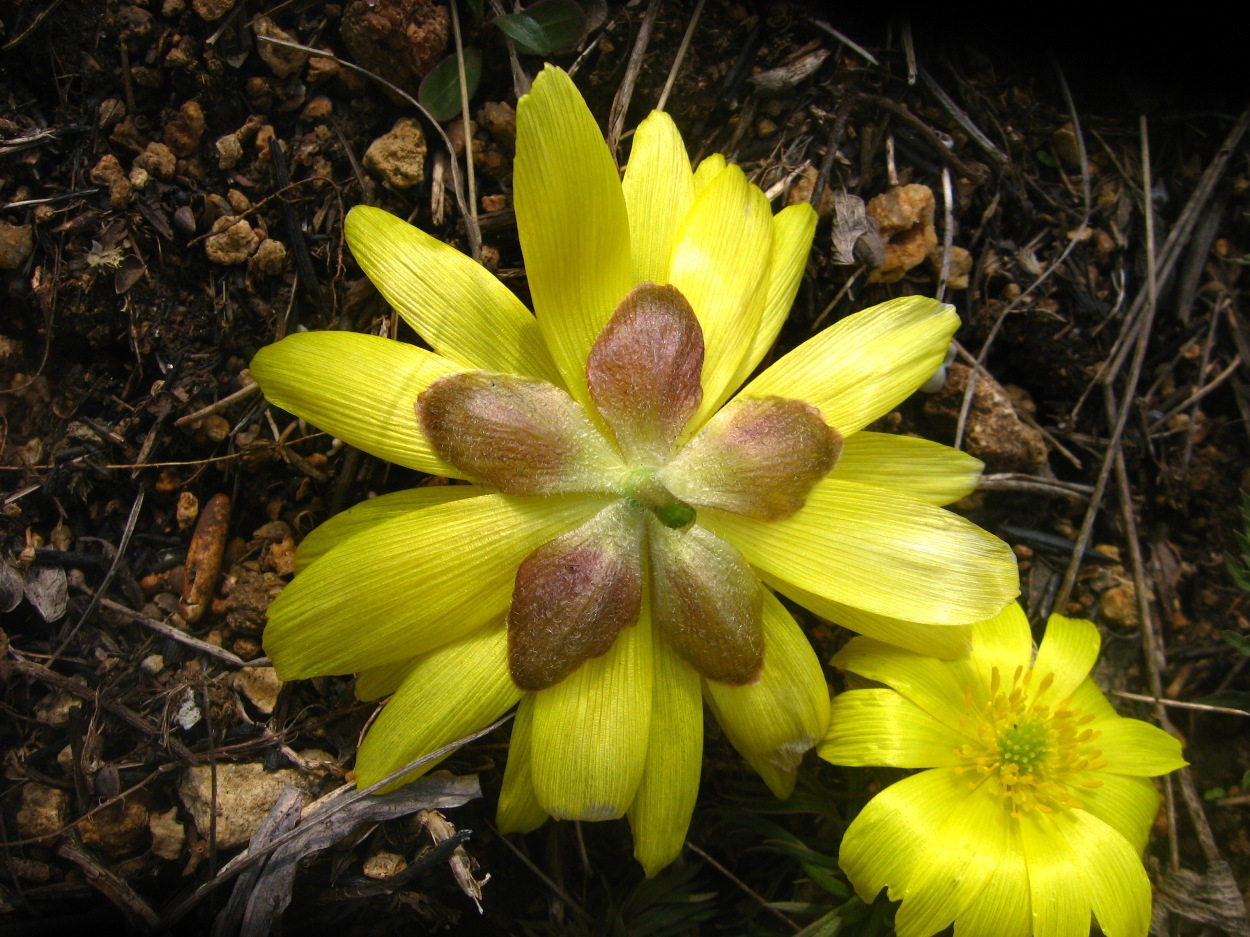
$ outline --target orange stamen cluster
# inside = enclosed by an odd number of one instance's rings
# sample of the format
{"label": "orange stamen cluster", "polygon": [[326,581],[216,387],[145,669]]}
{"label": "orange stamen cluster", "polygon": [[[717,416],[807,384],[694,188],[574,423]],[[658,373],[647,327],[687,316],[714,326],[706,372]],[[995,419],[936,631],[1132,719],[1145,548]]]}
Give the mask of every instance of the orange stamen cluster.
{"label": "orange stamen cluster", "polygon": [[1083,806],[1071,787],[1097,788],[1103,782],[1080,775],[1103,768],[1108,764],[1094,744],[1100,733],[1088,727],[1095,717],[1062,700],[1056,706],[1045,700],[1055,678],[1048,672],[1035,683],[1033,670],[1018,666],[1013,676],[1010,688],[1005,689],[997,666],[992,671],[989,699],[979,708],[974,706],[971,686],[965,688],[966,719],[976,727],[977,741],[963,744],[956,752],[965,762],[963,770],[976,775],[969,787],[996,782],[1015,819],[1032,810],[1050,814],[1063,807],[1079,809]]}

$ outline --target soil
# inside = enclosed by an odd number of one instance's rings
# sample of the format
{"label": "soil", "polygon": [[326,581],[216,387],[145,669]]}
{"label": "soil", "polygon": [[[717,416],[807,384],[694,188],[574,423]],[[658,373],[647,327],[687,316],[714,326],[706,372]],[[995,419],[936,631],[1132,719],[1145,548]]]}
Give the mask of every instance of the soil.
{"label": "soil", "polygon": [[[470,251],[443,141],[409,104],[350,63],[415,93],[421,76],[451,52],[445,6],[384,0],[256,5],[235,0],[21,0],[0,8],[0,428],[0,682],[1,933],[53,933],[113,922],[134,931],[237,929],[252,880],[225,867],[251,833],[203,829],[218,797],[259,822],[288,781],[312,798],[344,785],[372,705],[357,702],[345,677],[279,684],[261,659],[264,609],[291,576],[294,546],[317,524],[368,495],[412,486],[420,477],[358,453],[264,403],[245,370],[257,349],[298,328],[405,333],[345,249],[341,221],[352,204],[377,204]],[[1053,23],[1031,44],[883,14],[833,21],[815,6],[709,0],[666,102],[694,157],[724,151],[780,203],[811,199],[823,216],[799,297],[774,355],[849,313],[896,295],[942,293],[964,317],[945,389],[910,400],[880,426],[961,445],[986,462],[986,484],[958,509],[1014,545],[1032,620],[1053,610],[1093,618],[1105,636],[1097,677],[1124,714],[1170,721],[1193,767],[1175,781],[1146,860],[1176,934],[1248,933],[1243,898],[1250,891],[1248,601],[1225,562],[1244,550],[1241,490],[1250,488],[1250,321],[1239,299],[1250,248],[1250,169],[1243,80],[1190,80],[1189,60],[1149,69],[1167,42],[1091,58]],[[806,763],[793,801],[778,805],[710,723],[703,791],[685,856],[658,879],[642,880],[623,824],[553,824],[509,841],[491,827],[509,731],[503,727],[446,761],[450,776],[478,775],[485,795],[444,813],[369,814],[298,866],[283,926],[369,933],[792,933],[850,899],[832,858],[850,804],[888,776]],[[501,31],[463,8],[464,43],[485,51],[471,132],[484,263],[527,299],[510,200],[516,86]],[[606,129],[642,28],[647,5],[598,2],[576,46],[558,54]],[[622,124],[631,129],[659,101],[693,9],[661,3]],[[804,620],[826,660],[846,635],[809,615]],[[856,920],[863,933],[889,933],[885,899]],[[319,49],[319,56],[263,42],[265,35]],[[457,117],[443,127],[462,147],[466,129]],[[521,53],[518,67],[532,76],[543,60]]]}

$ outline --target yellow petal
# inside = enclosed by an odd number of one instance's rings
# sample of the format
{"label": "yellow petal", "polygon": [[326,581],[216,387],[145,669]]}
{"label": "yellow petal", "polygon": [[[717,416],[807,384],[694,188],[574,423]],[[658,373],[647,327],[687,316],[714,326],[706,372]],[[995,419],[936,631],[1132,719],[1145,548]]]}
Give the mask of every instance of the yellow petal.
{"label": "yellow petal", "polygon": [[1182,758],[1180,741],[1160,728],[1136,719],[1121,718],[1097,723],[1092,726],[1099,734],[1092,744],[1102,752],[1102,757],[1109,761],[1106,771],[1133,776],[1151,777],[1165,774],[1185,766],[1187,762]]}
{"label": "yellow petal", "polygon": [[347,242],[363,270],[390,304],[436,352],[466,368],[521,374],[561,383],[534,317],[513,293],[479,263],[390,213],[367,206],[357,206],[348,213],[344,226]]}
{"label": "yellow petal", "polygon": [[295,572],[301,572],[330,550],[354,536],[381,522],[431,506],[483,494],[483,489],[470,485],[439,485],[429,487],[409,489],[384,495],[361,502],[336,515],[317,527],[300,544],[295,555]]}
{"label": "yellow petal", "polygon": [[1077,860],[1075,871],[1087,886],[1094,914],[1106,937],[1145,937],[1149,929],[1151,913],[1151,887],[1138,853],[1125,838],[1105,823],[1086,811],[1064,811],[1064,822],[1057,823]]}
{"label": "yellow petal", "polygon": [[1017,602],[1011,602],[997,615],[972,625],[973,657],[987,686],[991,683],[993,670],[997,668],[1001,680],[1009,684],[1017,668],[1022,666],[1028,669],[1032,656],[1032,637],[1029,622],[1023,610]]}
{"label": "yellow petal", "polygon": [[905,887],[902,905],[894,921],[898,937],[927,937],[946,926],[959,915],[996,876],[1010,839],[1009,830],[1012,825],[1008,804],[980,789],[965,797],[956,805],[917,861],[914,873]]}
{"label": "yellow petal", "polygon": [[988,694],[974,663],[966,657],[951,661],[944,661],[889,645],[870,638],[854,638],[830,660],[833,665],[886,685],[897,691],[928,715],[958,734],[976,738],[976,720],[970,720],[966,699],[966,689],[971,687],[973,707],[977,707],[984,702]]}
{"label": "yellow petal", "polygon": [[684,143],[676,126],[667,113],[654,110],[638,127],[634,134],[631,154],[622,184],[629,220],[635,281],[639,283],[650,281],[661,284],[666,283],[671,250],[678,226],[694,201],[693,175]]}
{"label": "yellow petal", "polygon": [[927,440],[914,437],[860,431],[844,439],[842,453],[831,475],[835,479],[887,488],[905,493],[920,500],[939,506],[952,503],[975,491],[984,466],[981,461],[959,450]]}
{"label": "yellow petal", "polygon": [[787,207],[773,217],[773,250],[769,273],[768,291],[760,324],[749,351],[733,381],[734,387],[746,379],[768,352],[788,317],[803,276],[818,220],[817,213],[808,203]]}
{"label": "yellow petal", "polygon": [[742,393],[753,396],[775,395],[802,399],[819,408],[831,426],[848,436],[893,409],[925,382],[943,362],[950,341],[960,321],[953,307],[920,296],[891,300],[840,320],[785,356],[748,385]]}
{"label": "yellow petal", "polygon": [[[521,694],[508,675],[505,653],[506,635],[502,622],[480,629],[420,658],[369,730],[359,750],[356,765],[357,785],[366,787],[422,755],[470,735],[500,717],[519,700]],[[401,784],[429,771],[434,765],[426,765],[405,776]]]}
{"label": "yellow petal", "polygon": [[812,489],[803,508],[788,518],[769,523],[705,508],[699,511],[699,521],[735,545],[752,564],[769,574],[828,599],[878,614],[926,624],[968,624],[994,615],[1019,592],[1015,557],[1005,543],[955,514],[895,492],[826,477]]}
{"label": "yellow petal", "polygon": [[708,156],[702,160],[696,169],[693,178],[694,195],[696,199],[718,175],[725,170],[728,164],[723,154],[716,153]]}
{"label": "yellow petal", "polygon": [[762,575],[761,579],[772,588],[830,622],[884,642],[919,653],[945,659],[957,658],[967,653],[971,646],[971,626],[953,625],[926,625],[871,613],[824,598],[772,576]]}
{"label": "yellow petal", "polygon": [[1003,848],[997,870],[986,886],[960,913],[955,922],[955,937],[1029,937],[1033,934],[1028,875],[1019,828],[1015,823],[1007,826],[1007,838]]}
{"label": "yellow petal", "polygon": [[703,716],[699,676],[662,641],[653,641],[655,676],[650,736],[643,775],[628,816],[634,840],[634,854],[648,877],[652,877],[677,858],[683,847],[698,792],[702,762]]}
{"label": "yellow petal", "polygon": [[[1028,872],[1034,932],[1037,937],[1068,937],[1089,932],[1091,908],[1090,881],[1078,872],[1081,863],[1057,828],[1056,817],[1046,816],[1037,811],[1026,811],[1021,816],[1019,824]],[[1063,817],[1074,815],[1080,811],[1068,811]]]}
{"label": "yellow petal", "polygon": [[364,670],[357,674],[354,688],[357,698],[362,701],[374,701],[394,693],[407,677],[415,665],[417,658],[406,658],[384,665]]}
{"label": "yellow petal", "polygon": [[840,848],[839,863],[861,899],[870,904],[883,887],[888,887],[891,900],[899,900],[918,871],[917,862],[946,819],[969,794],[966,777],[952,769],[932,769],[899,781],[872,798],[847,829]]}
{"label": "yellow petal", "polygon": [[522,697],[512,724],[512,732],[508,748],[507,760],[498,804],[496,824],[501,833],[527,833],[539,827],[549,816],[536,799],[532,778],[532,727],[534,694],[527,694]]}
{"label": "yellow petal", "polygon": [[634,799],[646,760],[650,728],[654,671],[651,626],[645,607],[637,625],[624,629],[609,652],[586,663],[562,682],[535,693],[532,738],[532,776],[536,797],[546,812],[557,819],[603,820],[623,817]]}
{"label": "yellow petal", "polygon": [[327,554],[298,576],[270,606],[263,644],[283,679],[361,671],[422,653],[501,616],[507,607],[517,566],[536,546],[585,520],[604,504],[604,498],[584,495],[539,498],[487,495],[434,506],[387,521]]}
{"label": "yellow petal", "polygon": [[967,739],[937,720],[895,691],[884,689],[863,689],[844,692],[834,698],[831,705],[829,730],[817,749],[819,756],[833,764],[866,766],[875,765],[908,768],[952,767],[962,762],[954,752]]}
{"label": "yellow petal", "polygon": [[1099,787],[1074,789],[1085,811],[1097,817],[1127,839],[1138,856],[1144,851],[1150,831],[1159,808],[1160,796],[1153,782],[1143,777],[1131,777],[1102,771],[1089,773],[1087,778],[1099,782]]}
{"label": "yellow petal", "polygon": [[1100,720],[1113,720],[1121,718],[1119,714],[1109,702],[1098,686],[1088,677],[1072,694],[1069,701],[1070,706],[1078,708],[1085,713],[1092,713]]}
{"label": "yellow petal", "polygon": [[249,368],[271,404],[299,416],[324,431],[381,459],[428,473],[461,478],[462,473],[436,456],[417,424],[415,406],[418,395],[436,379],[460,369],[454,362],[417,347],[375,336],[337,331],[296,333],[258,351]]}
{"label": "yellow petal", "polygon": [[1054,673],[1054,680],[1046,701],[1053,706],[1067,697],[1087,678],[1097,658],[1101,640],[1098,630],[1091,622],[1081,619],[1072,619],[1055,614],[1050,617],[1033,666],[1037,677],[1044,678],[1047,673]]}
{"label": "yellow petal", "polygon": [[697,427],[722,404],[733,389],[732,382],[757,333],[767,294],[769,265],[772,251],[772,211],[762,192],[748,181],[739,167],[728,166],[696,199],[677,232],[667,280],[688,299],[703,329],[705,353],[702,375],[703,401],[691,425]]}
{"label": "yellow petal", "polygon": [[589,348],[619,302],[634,285],[629,223],[617,169],[595,121],[571,79],[560,69],[548,65],[535,79],[530,93],[518,101],[514,194],[518,232],[537,319],[547,345],[569,391],[580,402],[587,403],[585,368]]}
{"label": "yellow petal", "polygon": [[822,739],[829,721],[829,694],[820,663],[806,636],[778,599],[763,588],[764,663],[757,683],[736,687],[714,681],[704,681],[705,698],[731,743],[753,763],[764,761],[774,769],[763,777],[777,797],[788,797],[793,787],[795,774],[804,754]]}

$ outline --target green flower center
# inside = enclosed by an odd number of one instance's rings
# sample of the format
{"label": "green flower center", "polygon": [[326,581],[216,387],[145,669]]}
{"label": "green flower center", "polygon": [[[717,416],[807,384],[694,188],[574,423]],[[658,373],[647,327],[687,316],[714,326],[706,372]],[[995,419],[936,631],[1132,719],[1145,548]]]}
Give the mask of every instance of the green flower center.
{"label": "green flower center", "polygon": [[1090,775],[1107,764],[1093,744],[1100,733],[1087,727],[1096,718],[1063,700],[1054,706],[1047,697],[1055,676],[1049,673],[1034,683],[1034,671],[1017,667],[1010,688],[1004,687],[998,668],[993,668],[989,698],[981,708],[974,707],[971,687],[966,688],[967,718],[977,725],[978,742],[965,744],[956,751],[963,760],[962,770],[974,776],[971,787],[987,784],[1005,799],[1014,818],[1033,810],[1049,814],[1063,808],[1079,809],[1082,805],[1074,789],[1099,787],[1103,783]]}

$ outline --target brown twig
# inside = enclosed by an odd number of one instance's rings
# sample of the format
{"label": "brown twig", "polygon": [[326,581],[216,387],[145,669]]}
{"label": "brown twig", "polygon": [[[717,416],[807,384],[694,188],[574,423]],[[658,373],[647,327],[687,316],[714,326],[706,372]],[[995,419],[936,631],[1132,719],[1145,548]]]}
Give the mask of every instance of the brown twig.
{"label": "brown twig", "polygon": [[613,100],[609,113],[607,143],[609,150],[616,159],[618,145],[623,132],[626,117],[653,28],[661,7],[661,0],[651,0],[643,17],[621,84]]}
{"label": "brown twig", "polygon": [[698,23],[705,5],[705,0],[698,0],[692,13],[686,30],[676,53],[664,86],[654,110],[663,111],[679,71],[689,47],[694,31]]}

